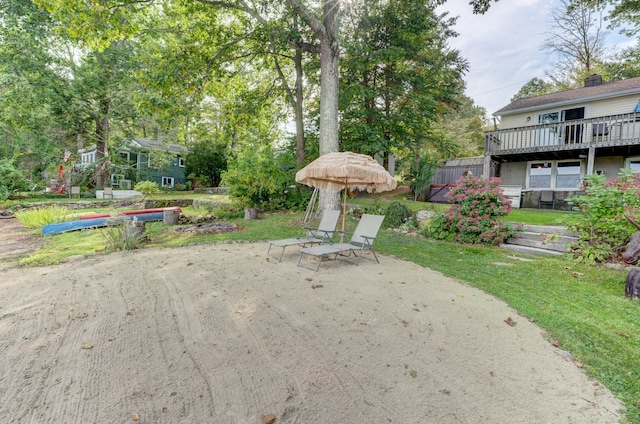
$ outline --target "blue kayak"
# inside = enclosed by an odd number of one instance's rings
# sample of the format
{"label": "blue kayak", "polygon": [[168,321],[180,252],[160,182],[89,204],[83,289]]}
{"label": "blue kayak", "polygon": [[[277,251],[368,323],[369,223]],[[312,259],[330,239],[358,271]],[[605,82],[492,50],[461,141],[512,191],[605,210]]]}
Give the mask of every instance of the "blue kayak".
{"label": "blue kayak", "polygon": [[[42,234],[46,236],[65,232],[95,228],[106,227],[109,217],[100,217],[102,218],[86,219],[62,222],[45,225],[42,229]],[[133,215],[127,215],[124,217],[128,220],[133,220],[135,216],[139,221],[163,221],[163,212],[155,212],[153,213],[148,213]]]}

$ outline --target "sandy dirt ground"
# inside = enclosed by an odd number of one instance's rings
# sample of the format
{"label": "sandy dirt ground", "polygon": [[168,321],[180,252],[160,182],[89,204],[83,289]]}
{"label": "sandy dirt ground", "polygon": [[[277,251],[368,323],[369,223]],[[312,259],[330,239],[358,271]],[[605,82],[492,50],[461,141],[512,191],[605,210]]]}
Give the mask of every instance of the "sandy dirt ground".
{"label": "sandy dirt ground", "polygon": [[6,268],[0,271],[0,423],[259,423],[261,415],[273,414],[276,423],[441,423],[616,423],[621,417],[621,405],[602,385],[588,379],[567,354],[549,344],[540,329],[499,300],[431,270],[384,255],[378,264],[366,260],[359,267],[328,260],[317,273],[298,267],[296,249],[289,248],[280,264],[267,256],[267,242],[201,245],[168,249],[150,249],[96,256],[45,268]]}

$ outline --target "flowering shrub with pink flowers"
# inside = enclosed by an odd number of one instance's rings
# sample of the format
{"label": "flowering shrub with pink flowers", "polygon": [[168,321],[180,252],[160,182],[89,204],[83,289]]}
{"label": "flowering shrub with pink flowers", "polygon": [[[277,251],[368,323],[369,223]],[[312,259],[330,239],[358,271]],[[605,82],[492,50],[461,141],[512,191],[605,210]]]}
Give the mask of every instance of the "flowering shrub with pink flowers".
{"label": "flowering shrub with pink flowers", "polygon": [[460,178],[448,194],[447,199],[453,205],[441,217],[433,220],[428,230],[429,235],[436,238],[445,239],[451,239],[456,242],[489,245],[498,245],[502,243],[508,238],[516,235],[520,228],[515,225],[501,220],[500,218],[509,214],[511,210],[511,202],[503,195],[503,191],[499,186],[500,182],[499,178],[485,179],[468,174]]}

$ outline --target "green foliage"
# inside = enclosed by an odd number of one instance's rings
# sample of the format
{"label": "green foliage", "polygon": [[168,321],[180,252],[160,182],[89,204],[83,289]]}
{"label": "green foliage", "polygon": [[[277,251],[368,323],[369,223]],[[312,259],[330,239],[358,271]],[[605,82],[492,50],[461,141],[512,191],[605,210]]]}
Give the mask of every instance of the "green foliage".
{"label": "green foliage", "polygon": [[436,214],[429,219],[418,231],[420,235],[438,240],[453,241],[453,237],[454,233],[448,220],[444,214]]}
{"label": "green foliage", "polygon": [[437,172],[438,160],[426,152],[416,157],[412,162],[409,174],[405,176],[404,180],[409,183],[409,185],[414,194],[414,200],[417,200],[423,192],[429,188],[432,179]]}
{"label": "green foliage", "polygon": [[625,217],[625,213],[633,217],[640,208],[640,184],[630,169],[620,171],[619,178],[607,182],[603,175],[594,174],[585,177],[584,194],[566,199],[568,203],[581,212],[577,218],[569,222],[568,229],[579,234],[579,241],[572,246],[572,253],[575,259],[588,263],[603,262],[617,255],[624,250],[632,235],[637,230]]}
{"label": "green foliage", "polygon": [[518,92],[512,97],[510,101],[512,102],[519,99],[527,98],[537,96],[554,92],[556,89],[553,83],[547,82],[539,77],[534,77],[522,86]]}
{"label": "green foliage", "polygon": [[386,208],[385,215],[384,224],[387,228],[391,227],[394,228],[398,228],[404,225],[405,227],[411,223],[415,223],[415,213],[404,204],[398,201],[394,201]]}
{"label": "green foliage", "polygon": [[27,228],[37,229],[49,224],[67,221],[71,214],[71,210],[62,206],[52,205],[54,206],[24,209],[16,212],[15,217]]}
{"label": "green foliage", "polygon": [[376,197],[373,204],[369,204],[361,205],[355,207],[349,210],[349,213],[354,217],[359,219],[363,214],[385,215],[387,209],[381,203],[379,198]]}
{"label": "green foliage", "polygon": [[0,160],[0,200],[5,201],[13,191],[29,190],[29,183],[23,173],[14,166],[13,163],[6,159]]}
{"label": "green foliage", "polygon": [[126,233],[125,228],[126,224],[129,219],[126,215],[115,214],[105,220],[107,227],[101,229],[101,234],[106,242],[105,250],[109,252],[132,250],[141,248],[146,238],[144,233],[130,235]]}
{"label": "green foliage", "polygon": [[217,207],[213,212],[216,217],[220,219],[236,219],[244,217],[244,212],[243,210],[228,204],[224,204]]}
{"label": "green foliage", "polygon": [[265,210],[272,210],[284,204],[289,179],[286,173],[274,157],[270,149],[266,148],[259,152],[254,149],[246,149],[234,161],[229,164],[229,168],[222,176],[222,185],[229,188],[229,195],[239,207],[261,208]]}
{"label": "green foliage", "polygon": [[220,183],[221,175],[227,168],[227,151],[226,146],[206,140],[200,140],[189,147],[189,152],[185,158],[185,174],[193,178],[199,178],[199,181],[206,179],[208,187],[217,187]]}
{"label": "green foliage", "polygon": [[212,213],[219,207],[224,205],[224,203],[218,200],[203,198],[198,198],[193,200],[193,207],[197,209],[202,209],[208,213]]}
{"label": "green foliage", "polygon": [[157,183],[150,181],[142,181],[135,184],[134,190],[138,191],[142,193],[144,197],[149,197],[156,194],[160,193],[161,191]]}
{"label": "green foliage", "polygon": [[510,201],[504,197],[499,185],[499,179],[492,179],[486,180],[469,174],[460,178],[447,196],[448,200],[452,205],[444,214],[443,219],[438,218],[433,220],[429,226],[428,234],[433,234],[435,238],[446,239],[451,237],[455,242],[491,245],[498,245],[517,233],[519,228],[510,223],[502,221],[501,217],[508,215],[511,210]]}
{"label": "green foliage", "polygon": [[448,47],[449,38],[455,35],[450,28],[453,22],[437,13],[429,2],[422,0],[409,0],[400,2],[377,2],[375,7],[361,8],[358,12],[345,15],[345,20],[350,20],[344,26],[343,38],[344,58],[341,62],[340,97],[340,138],[341,148],[365,154],[392,153],[403,156],[426,144],[437,149],[444,146],[449,150],[449,143],[433,133],[432,126],[446,107],[455,104],[458,96],[463,92],[462,75],[468,65],[457,52]]}

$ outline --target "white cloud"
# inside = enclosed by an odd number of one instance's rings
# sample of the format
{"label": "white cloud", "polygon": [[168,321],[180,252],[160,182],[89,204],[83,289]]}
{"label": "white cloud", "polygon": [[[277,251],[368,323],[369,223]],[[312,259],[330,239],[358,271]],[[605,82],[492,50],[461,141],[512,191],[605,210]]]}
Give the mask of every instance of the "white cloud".
{"label": "white cloud", "polygon": [[[509,103],[511,97],[527,82],[535,77],[544,78],[545,70],[555,60],[545,52],[541,50],[550,24],[552,10],[560,5],[560,0],[502,0],[492,4],[486,15],[473,15],[469,0],[448,0],[438,11],[449,11],[451,16],[460,16],[455,29],[460,35],[450,41],[451,47],[459,50],[462,56],[469,61],[470,68],[465,78],[467,85],[466,94],[473,98],[476,104],[485,108],[491,114]],[[607,41],[611,44],[610,52],[619,51],[623,46],[635,43],[620,35],[616,31],[609,34]]]}

